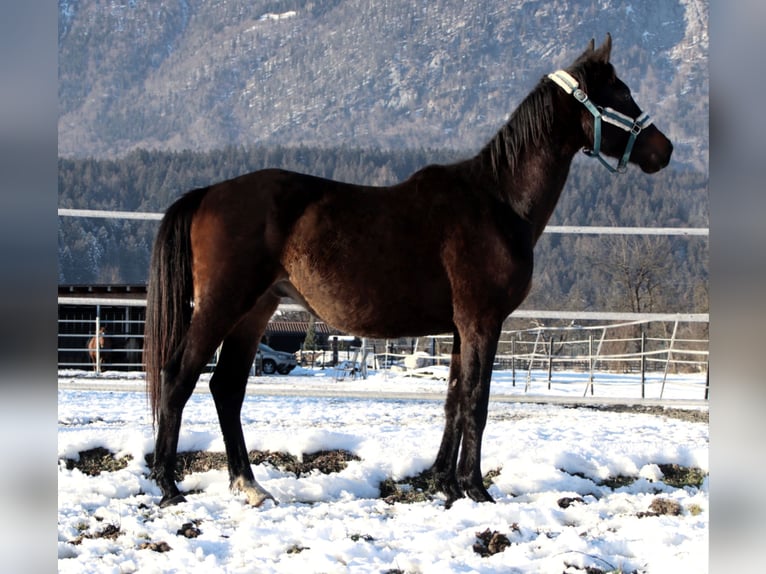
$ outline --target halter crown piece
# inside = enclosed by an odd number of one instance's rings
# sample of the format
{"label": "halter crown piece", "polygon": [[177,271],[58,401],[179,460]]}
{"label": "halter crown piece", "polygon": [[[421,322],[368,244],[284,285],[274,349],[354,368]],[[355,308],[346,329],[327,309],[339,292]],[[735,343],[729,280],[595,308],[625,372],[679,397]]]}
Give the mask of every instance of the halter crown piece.
{"label": "halter crown piece", "polygon": [[[587,155],[597,158],[611,173],[624,172],[627,168],[628,160],[636,139],[642,130],[650,125],[652,121],[648,114],[644,112],[638,118],[634,119],[609,107],[603,108],[594,105],[583,90],[579,88],[577,80],[564,70],[559,70],[546,76],[559,86],[564,92],[573,96],[576,100],[584,105],[594,118],[594,137],[593,150],[584,150]],[[616,168],[612,167],[600,153],[601,137],[601,120],[618,127],[630,133],[624,152]]]}

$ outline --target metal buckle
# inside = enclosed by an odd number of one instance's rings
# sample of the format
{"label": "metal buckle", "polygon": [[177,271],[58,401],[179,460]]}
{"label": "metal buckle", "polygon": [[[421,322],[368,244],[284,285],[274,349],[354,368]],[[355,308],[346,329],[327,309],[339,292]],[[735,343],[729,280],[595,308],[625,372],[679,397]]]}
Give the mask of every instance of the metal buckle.
{"label": "metal buckle", "polygon": [[588,96],[587,95],[584,91],[579,88],[578,88],[574,90],[572,94],[575,99],[580,102],[583,103],[588,100]]}

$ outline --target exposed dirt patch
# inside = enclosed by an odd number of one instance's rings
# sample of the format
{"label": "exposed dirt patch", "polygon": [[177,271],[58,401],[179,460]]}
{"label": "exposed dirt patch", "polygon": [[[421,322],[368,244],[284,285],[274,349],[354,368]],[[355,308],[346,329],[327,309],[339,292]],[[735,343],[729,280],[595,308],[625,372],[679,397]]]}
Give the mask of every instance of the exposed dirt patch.
{"label": "exposed dirt patch", "polygon": [[118,526],[112,524],[108,524],[101,530],[94,533],[84,533],[78,536],[69,542],[75,546],[81,544],[84,539],[106,539],[115,540],[122,532]]}
{"label": "exposed dirt patch", "polygon": [[346,468],[348,462],[361,460],[357,455],[342,449],[336,450],[325,450],[312,453],[303,454],[302,461],[292,455],[282,453],[250,451],[250,459],[253,464],[260,464],[266,462],[286,472],[293,472],[297,478],[316,470],[324,474],[330,474],[340,472]]}
{"label": "exposed dirt patch", "polygon": [[477,542],[473,546],[473,550],[484,558],[502,552],[512,544],[507,535],[497,531],[491,531],[487,528],[485,531],[476,533]]}
{"label": "exposed dirt patch", "polygon": [[201,534],[201,530],[197,527],[201,521],[197,519],[190,522],[184,523],[181,527],[176,534],[190,539],[193,538],[197,538]]}
{"label": "exposed dirt patch", "polygon": [[667,498],[657,497],[650,504],[649,511],[636,513],[639,518],[667,515],[672,516],[678,516],[682,514],[682,506],[677,502]]}
{"label": "exposed dirt patch", "polygon": [[557,504],[560,508],[564,509],[568,508],[574,504],[584,504],[584,499],[580,497],[563,497],[557,500]]}
{"label": "exposed dirt patch", "polygon": [[[315,471],[327,474],[339,472],[346,468],[349,461],[359,461],[359,457],[348,451],[341,449],[337,450],[327,450],[304,454],[302,460],[291,454],[281,452],[261,451],[251,451],[248,456],[252,465],[269,464],[285,472],[294,473],[298,478]],[[68,458],[64,460],[67,469],[77,469],[90,476],[97,476],[102,472],[111,472],[125,468],[132,459],[130,455],[118,458],[106,448],[97,447],[78,453],[78,459]],[[177,458],[176,473],[178,478],[194,473],[227,468],[227,458],[224,452],[188,451],[178,453]],[[153,460],[153,453],[146,456],[146,464],[151,468]]]}
{"label": "exposed dirt patch", "polygon": [[[318,471],[324,474],[329,474],[339,472],[346,468],[348,462],[361,460],[358,456],[345,449],[319,451],[302,455],[302,461],[294,455],[282,452],[262,451],[254,450],[249,452],[249,460],[253,465],[269,464],[282,471],[294,473],[298,478],[314,471]],[[177,454],[176,474],[179,479],[184,476],[192,473],[205,472],[214,469],[227,469],[227,463],[226,453],[221,452],[193,451],[184,451]],[[151,467],[153,460],[153,454],[147,454],[146,459],[147,465]]]}
{"label": "exposed dirt patch", "polygon": [[607,406],[585,407],[584,408],[614,412],[641,413],[667,417],[689,422],[694,422],[709,423],[709,410],[683,409],[658,406],[638,405],[609,405]]}
{"label": "exposed dirt patch", "polygon": [[117,459],[112,452],[102,447],[98,447],[84,451],[78,452],[79,460],[65,458],[66,468],[70,470],[76,468],[85,474],[91,476],[97,476],[103,471],[112,472],[125,468],[132,457],[129,455]]}
{"label": "exposed dirt patch", "polygon": [[[389,478],[379,483],[380,497],[389,504],[402,503],[409,504],[433,500],[434,496],[441,491],[438,488],[430,468],[417,475],[403,478],[397,481]],[[483,476],[483,485],[488,489],[494,478],[499,475],[501,469],[492,469]]]}
{"label": "exposed dirt patch", "polygon": [[432,500],[438,491],[432,472],[429,469],[417,475],[401,479],[397,481],[391,478],[386,479],[379,484],[380,496],[387,504],[403,503],[410,504]]}
{"label": "exposed dirt patch", "polygon": [[138,546],[138,549],[146,549],[154,551],[159,553],[163,553],[172,550],[168,543],[164,541],[158,542],[145,542]]}

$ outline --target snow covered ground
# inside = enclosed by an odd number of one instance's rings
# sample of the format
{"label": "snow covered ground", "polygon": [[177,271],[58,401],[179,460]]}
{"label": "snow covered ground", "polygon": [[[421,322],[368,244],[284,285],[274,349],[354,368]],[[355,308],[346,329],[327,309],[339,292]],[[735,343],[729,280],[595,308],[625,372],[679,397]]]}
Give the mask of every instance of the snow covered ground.
{"label": "snow covered ground", "polygon": [[[390,504],[379,497],[379,484],[387,478],[400,479],[428,469],[438,448],[443,422],[444,369],[434,368],[432,377],[379,372],[364,380],[335,381],[335,372],[298,370],[294,375],[252,378],[241,417],[249,449],[287,452],[298,456],[324,449],[346,449],[360,457],[340,472],[327,475],[316,472],[298,477],[267,464],[254,466],[255,477],[280,503],[250,509],[241,495],[229,493],[226,470],[192,473],[179,484],[182,491],[192,491],[186,504],[159,510],[160,491],[148,477],[144,456],[153,450],[151,420],[141,374],[109,372],[99,377],[79,371],[60,371],[58,397],[58,572],[554,572],[707,572],[709,521],[708,478],[699,486],[674,487],[664,482],[660,465],[675,464],[708,472],[709,425],[655,414],[509,401],[513,396],[583,397],[587,374],[557,375],[549,391],[542,372],[525,393],[526,373],[518,373],[515,387],[507,371],[496,372],[483,451],[482,471],[500,469],[489,490],[498,504],[479,504],[462,499],[445,511],[443,500]],[[179,450],[224,451],[213,404],[204,380],[185,408]],[[97,446],[132,459],[124,469],[93,476],[66,467],[65,460]],[[704,396],[704,376],[669,377],[664,390],[665,398],[701,400]],[[634,377],[595,381],[594,396],[638,398],[642,393]],[[490,529],[506,535],[511,545],[489,557],[474,551],[478,534]],[[661,376],[654,375],[644,391],[647,398],[659,397]],[[656,513],[658,499],[677,503],[678,515]],[[605,486],[604,480],[621,476],[636,478],[626,486]],[[178,533],[191,524],[198,536],[190,538]]]}

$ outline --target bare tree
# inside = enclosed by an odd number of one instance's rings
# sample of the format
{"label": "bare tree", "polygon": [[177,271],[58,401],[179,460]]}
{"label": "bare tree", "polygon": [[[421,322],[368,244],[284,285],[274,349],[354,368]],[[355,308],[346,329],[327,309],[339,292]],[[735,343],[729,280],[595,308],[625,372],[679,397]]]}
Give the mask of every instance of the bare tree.
{"label": "bare tree", "polygon": [[660,311],[665,300],[664,292],[671,287],[669,278],[673,259],[669,242],[666,237],[644,236],[610,236],[605,241],[605,247],[593,263],[601,272],[608,288],[604,293],[606,301],[610,308],[629,311],[638,313]]}

